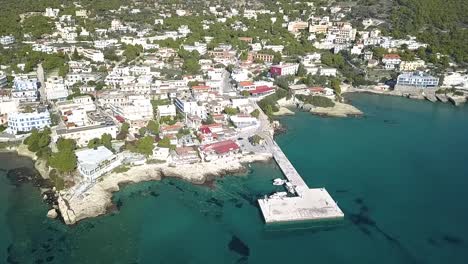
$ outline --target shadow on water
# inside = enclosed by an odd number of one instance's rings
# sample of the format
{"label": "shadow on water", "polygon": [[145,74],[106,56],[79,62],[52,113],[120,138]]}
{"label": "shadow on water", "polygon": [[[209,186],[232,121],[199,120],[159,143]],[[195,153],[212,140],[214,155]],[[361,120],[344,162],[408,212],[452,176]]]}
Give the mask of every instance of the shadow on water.
{"label": "shadow on water", "polygon": [[264,229],[264,237],[270,239],[278,237],[293,236],[297,235],[310,234],[314,234],[322,232],[333,231],[337,230],[341,228],[345,227],[346,223],[343,219],[329,219],[331,220],[308,221],[281,223],[265,224]]}
{"label": "shadow on water", "polygon": [[355,213],[344,210],[343,211],[345,214],[345,218],[357,227],[361,232],[367,236],[372,237],[374,232],[382,236],[389,242],[399,249],[406,257],[410,263],[420,263],[420,261],[416,259],[410,250],[401,243],[396,237],[391,235],[380,227],[375,220],[372,219],[370,215],[370,211],[369,207],[365,203],[365,201],[359,197],[353,200],[359,207],[359,212]]}

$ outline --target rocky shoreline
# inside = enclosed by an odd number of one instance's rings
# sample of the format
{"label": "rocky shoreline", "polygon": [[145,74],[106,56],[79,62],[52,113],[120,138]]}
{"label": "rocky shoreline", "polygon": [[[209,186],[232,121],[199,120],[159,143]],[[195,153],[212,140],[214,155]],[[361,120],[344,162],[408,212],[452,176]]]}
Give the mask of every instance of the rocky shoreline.
{"label": "rocky shoreline", "polygon": [[357,108],[349,104],[334,101],[335,106],[331,107],[318,107],[308,104],[304,104],[303,102],[293,98],[288,100],[284,98],[280,100],[279,99],[278,103],[280,107],[280,111],[275,113],[275,115],[286,115],[290,112],[295,113],[286,107],[294,107],[301,110],[309,112],[316,115],[328,117],[349,117],[360,116],[364,113]]}
{"label": "rocky shoreline", "polygon": [[388,90],[388,91],[369,89],[366,89],[350,87],[343,93],[363,93],[380,95],[405,97],[410,99],[423,100],[427,100],[434,103],[436,102],[440,102],[444,103],[451,102],[453,105],[458,106],[467,102],[468,98],[465,96],[460,96],[448,94],[423,94],[419,93],[415,94],[408,94],[397,91],[392,91]]}
{"label": "rocky shoreline", "polygon": [[41,169],[47,168],[45,162],[37,159],[36,155],[28,150],[24,145],[17,146],[19,147],[4,150],[1,152],[16,154],[23,157],[31,159],[33,166],[27,166],[15,168],[8,171],[6,176],[10,181],[13,185],[18,186],[24,183],[30,182],[34,186],[40,189],[42,198],[44,202],[48,204],[50,209],[46,215],[50,218],[56,218],[60,216],[58,210],[58,194],[55,190],[52,183],[47,176],[48,176],[48,172],[46,173]]}
{"label": "rocky shoreline", "polygon": [[171,167],[166,164],[147,164],[130,168],[127,172],[119,173],[111,173],[102,177],[99,181],[82,195],[78,196],[74,196],[69,192],[65,191],[61,192],[58,201],[59,209],[65,223],[69,225],[75,224],[81,220],[106,214],[116,209],[116,207],[112,202],[113,193],[118,191],[126,184],[160,180],[164,177],[175,177],[197,184],[203,184],[208,180],[228,174],[242,172],[246,171],[244,164],[249,163],[267,161],[273,157],[269,154],[250,154],[227,161],[223,160],[183,165],[175,167]]}

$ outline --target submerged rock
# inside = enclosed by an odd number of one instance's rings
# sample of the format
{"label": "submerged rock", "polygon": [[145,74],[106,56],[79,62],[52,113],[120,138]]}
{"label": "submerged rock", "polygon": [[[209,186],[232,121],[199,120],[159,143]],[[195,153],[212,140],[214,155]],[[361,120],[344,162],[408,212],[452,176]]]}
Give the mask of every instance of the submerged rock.
{"label": "submerged rock", "polygon": [[47,216],[49,218],[53,219],[57,218],[58,214],[56,210],[57,209],[52,209],[48,211]]}
{"label": "submerged rock", "polygon": [[238,236],[233,235],[230,242],[228,246],[230,250],[235,252],[243,256],[247,256],[246,257],[250,255],[250,250],[248,246],[241,240],[237,237]]}

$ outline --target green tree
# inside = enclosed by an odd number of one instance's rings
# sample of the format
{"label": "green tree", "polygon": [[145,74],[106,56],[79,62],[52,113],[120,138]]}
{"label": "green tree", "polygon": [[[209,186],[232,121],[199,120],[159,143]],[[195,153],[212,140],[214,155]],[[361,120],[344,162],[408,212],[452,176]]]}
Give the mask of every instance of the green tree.
{"label": "green tree", "polygon": [[136,151],[141,154],[148,156],[152,155],[153,151],[153,144],[154,142],[153,137],[149,136],[147,136],[138,140],[136,144]]}
{"label": "green tree", "polygon": [[114,151],[112,147],[112,136],[110,134],[106,133],[105,133],[101,135],[100,144],[104,146],[109,149],[109,150]]}
{"label": "green tree", "polygon": [[143,50],[143,47],[140,45],[126,45],[123,54],[126,57],[127,61],[131,61],[137,58]]}
{"label": "green tree", "polygon": [[341,89],[340,84],[341,86],[341,82],[340,80],[336,78],[331,80],[331,88],[334,90],[335,94],[340,95],[341,95]]}
{"label": "green tree", "polygon": [[260,113],[261,112],[257,109],[256,109],[250,113],[250,115],[256,118],[258,118]]}
{"label": "green tree", "polygon": [[304,77],[307,73],[307,71],[302,63],[300,63],[297,71],[297,76],[302,77]]}
{"label": "green tree", "polygon": [[141,127],[139,130],[139,135],[141,136],[145,136],[147,131],[147,128],[145,127]]}
{"label": "green tree", "polygon": [[225,113],[230,116],[235,115],[239,113],[239,110],[237,108],[231,107],[225,107],[224,109],[224,113]]}
{"label": "green tree", "polygon": [[171,146],[170,138],[166,137],[165,137],[159,141],[158,144],[159,147],[168,148],[172,147]]}
{"label": "green tree", "polygon": [[59,152],[61,151],[72,151],[76,149],[76,141],[72,139],[60,138],[57,141],[56,146],[57,144],[57,150],[58,148]]}
{"label": "green tree", "polygon": [[64,173],[69,173],[76,169],[77,159],[75,153],[71,150],[66,150],[64,151],[60,151],[56,153],[53,153],[51,157],[49,158],[49,162],[50,166],[58,170],[59,172]]}
{"label": "green tree", "polygon": [[99,146],[101,145],[100,139],[98,138],[94,138],[92,139],[88,142],[87,147],[91,149],[95,149]]}
{"label": "green tree", "polygon": [[81,58],[81,57],[78,53],[77,49],[75,48],[72,54],[71,59],[74,60],[80,60]]}
{"label": "green tree", "polygon": [[157,121],[151,120],[150,120],[147,125],[147,128],[150,133],[154,135],[158,135],[159,133],[159,123],[155,122]]}
{"label": "green tree", "polygon": [[119,140],[123,140],[126,139],[129,132],[130,125],[126,122],[121,125],[120,130],[117,136],[115,137]]}
{"label": "green tree", "polygon": [[241,95],[245,97],[251,96],[250,95],[250,94],[248,90],[243,90],[242,92],[241,90]]}
{"label": "green tree", "polygon": [[51,34],[53,31],[53,24],[51,20],[41,15],[34,15],[28,17],[23,20],[23,27],[24,33],[26,33],[30,34],[33,38],[37,39],[41,38],[44,34]]}

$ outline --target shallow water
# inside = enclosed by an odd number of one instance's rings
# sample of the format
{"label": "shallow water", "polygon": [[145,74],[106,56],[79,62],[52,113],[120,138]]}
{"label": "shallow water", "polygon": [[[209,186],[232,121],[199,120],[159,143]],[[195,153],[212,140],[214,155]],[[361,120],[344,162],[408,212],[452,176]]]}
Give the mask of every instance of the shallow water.
{"label": "shallow water", "polygon": [[326,187],[347,215],[344,221],[330,225],[290,225],[266,229],[256,203],[257,198],[279,189],[271,184],[272,179],[283,176],[274,163],[252,165],[248,174],[218,179],[213,187],[197,186],[175,179],[129,185],[115,195],[114,200],[120,210],[109,215],[83,221],[72,228],[46,218],[47,206],[41,202],[39,191],[28,183],[14,187],[4,175],[9,168],[31,165],[28,161],[11,155],[0,154],[0,191],[0,233],[0,259],[14,263],[308,263],[316,261],[322,263],[468,263],[468,206],[463,202],[467,200],[468,172],[468,108],[410,100],[402,98],[365,95],[350,95],[353,104],[365,112],[365,117],[342,119],[316,117],[304,112],[281,120],[288,128],[287,133],[278,137],[278,143],[311,187]]}

